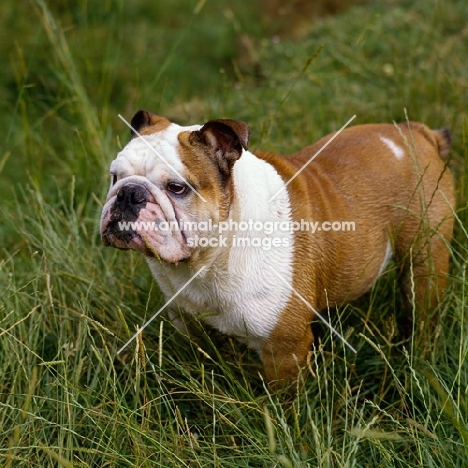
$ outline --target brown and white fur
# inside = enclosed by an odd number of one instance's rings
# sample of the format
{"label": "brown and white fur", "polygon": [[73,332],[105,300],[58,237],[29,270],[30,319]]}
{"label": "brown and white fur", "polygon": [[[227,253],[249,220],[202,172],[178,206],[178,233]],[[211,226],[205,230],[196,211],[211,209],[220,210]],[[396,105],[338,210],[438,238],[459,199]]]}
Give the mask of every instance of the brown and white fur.
{"label": "brown and white fur", "polygon": [[[201,126],[182,127],[147,111],[139,111],[132,120],[132,138],[111,164],[112,183],[101,218],[101,232],[104,245],[141,251],[166,297],[171,298],[204,266],[203,271],[177,297],[177,305],[188,314],[197,314],[204,322],[226,334],[244,341],[261,355],[267,381],[293,382],[304,363],[314,341],[310,325],[315,315],[299,296],[319,311],[356,299],[371,288],[392,257],[401,267],[403,293],[409,302],[413,293],[423,321],[425,311],[436,305],[444,289],[449,265],[448,244],[452,237],[454,194],[452,177],[443,160],[450,148],[450,132],[443,130],[434,131],[419,123],[360,125],[344,130],[288,184],[289,180],[334,136],[330,135],[288,157],[246,150],[250,131],[246,123],[230,120],[213,120]],[[200,247],[190,245],[187,238],[194,235],[218,237],[217,224],[228,219],[239,221],[354,221],[356,230],[348,232],[324,231],[278,231],[271,235],[281,238],[281,245],[268,250],[257,247],[241,248],[232,244],[237,233],[227,232],[227,246]],[[211,219],[215,227],[211,232],[185,232],[177,229],[167,232],[133,230],[122,233],[117,226],[119,221],[205,221]],[[248,231],[243,236],[266,235]]]}

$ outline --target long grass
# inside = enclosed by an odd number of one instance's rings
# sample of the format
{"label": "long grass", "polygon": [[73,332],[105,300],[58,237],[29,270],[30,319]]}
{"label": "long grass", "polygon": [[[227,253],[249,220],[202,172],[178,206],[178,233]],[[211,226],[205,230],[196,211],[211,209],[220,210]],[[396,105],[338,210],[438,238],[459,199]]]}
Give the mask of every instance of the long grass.
{"label": "long grass", "polygon": [[[235,6],[229,1],[87,2],[30,2],[30,9],[19,14],[15,2],[5,0],[0,7],[0,25],[11,43],[0,45],[6,68],[0,80],[1,120],[5,133],[0,152],[1,236],[3,248],[0,263],[0,465],[7,467],[151,467],[214,466],[225,467],[468,467],[467,275],[468,77],[468,11],[463,0],[415,2],[395,0],[356,6],[336,16],[315,20],[299,42],[274,36],[255,1]],[[190,124],[217,117],[244,119],[253,127],[251,147],[289,153],[342,126],[355,113],[357,123],[411,119],[424,121],[432,127],[450,127],[456,137],[450,163],[456,179],[458,203],[450,285],[442,303],[438,327],[424,355],[416,340],[403,341],[398,330],[401,306],[396,273],[392,267],[366,297],[333,313],[331,321],[359,351],[354,355],[317,323],[315,347],[296,396],[286,392],[270,393],[262,378],[258,356],[233,340],[199,327],[196,339],[183,339],[166,318],[160,317],[122,354],[117,349],[164,303],[140,255],[102,248],[97,223],[108,182],[107,166],[129,135],[117,115],[129,116],[141,106]]]}

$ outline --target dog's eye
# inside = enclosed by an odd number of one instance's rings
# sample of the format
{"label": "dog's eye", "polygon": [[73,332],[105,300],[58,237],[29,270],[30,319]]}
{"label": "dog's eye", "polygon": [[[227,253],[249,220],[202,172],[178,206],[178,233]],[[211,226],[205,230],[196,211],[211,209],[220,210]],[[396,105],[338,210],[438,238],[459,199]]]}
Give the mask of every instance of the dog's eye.
{"label": "dog's eye", "polygon": [[117,175],[115,174],[111,174],[111,186],[115,185],[117,181]]}
{"label": "dog's eye", "polygon": [[179,183],[172,182],[167,184],[167,190],[172,193],[176,195],[181,195],[187,192],[187,186],[183,184]]}

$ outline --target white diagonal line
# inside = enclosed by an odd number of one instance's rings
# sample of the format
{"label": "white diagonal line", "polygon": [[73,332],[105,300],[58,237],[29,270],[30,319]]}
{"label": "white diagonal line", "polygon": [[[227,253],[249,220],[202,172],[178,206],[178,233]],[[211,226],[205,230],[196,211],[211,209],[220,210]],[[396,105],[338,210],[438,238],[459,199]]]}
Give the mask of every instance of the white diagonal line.
{"label": "white diagonal line", "polygon": [[183,287],[166,302],[164,306],[159,309],[136,333],[117,351],[117,354],[120,354],[146,327],[181,293],[206,267],[204,266],[192,276],[189,281],[185,283]]}
{"label": "white diagonal line", "polygon": [[349,347],[349,349],[355,353],[358,351],[351,345],[349,343],[328,321],[306,300],[299,292],[295,290],[293,286],[286,281],[281,275],[274,270],[271,270],[296,294],[300,298],[302,302],[316,314],[330,329],[334,333]]}
{"label": "white diagonal line", "polygon": [[268,201],[270,202],[280,193],[307,167],[326,147],[356,118],[356,115],[355,115],[351,118],[343,125],[341,129],[336,132],[325,144],[325,145],[318,150],[295,174],[294,176],[289,179],[287,183],[274,194]]}
{"label": "white diagonal line", "polygon": [[158,151],[148,143],[146,139],[135,129],[133,127],[121,114],[118,114],[118,117],[138,136],[147,146],[181,178],[200,198],[203,202],[207,202],[205,198],[181,175]]}

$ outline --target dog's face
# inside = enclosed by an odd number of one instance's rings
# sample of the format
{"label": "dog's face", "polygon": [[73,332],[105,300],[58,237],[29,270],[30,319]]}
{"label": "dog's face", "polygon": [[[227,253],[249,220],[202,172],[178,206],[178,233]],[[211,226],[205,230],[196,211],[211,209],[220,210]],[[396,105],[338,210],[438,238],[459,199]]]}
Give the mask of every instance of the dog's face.
{"label": "dog's face", "polygon": [[[145,110],[136,113],[131,122],[132,138],[110,165],[111,185],[101,216],[101,236],[104,244],[121,249],[133,249],[146,255],[158,257],[166,262],[175,263],[189,259],[196,248],[187,239],[199,235],[206,236],[210,234],[197,232],[197,224],[211,220],[213,225],[227,218],[233,195],[233,165],[247,147],[250,128],[243,122],[228,120],[213,120],[202,126],[182,127]],[[185,226],[191,226],[191,232],[186,232]]]}

